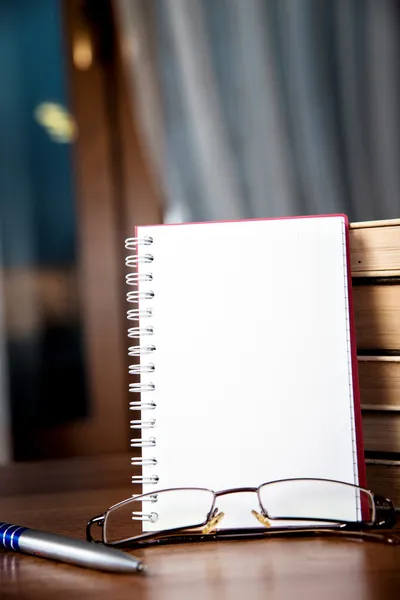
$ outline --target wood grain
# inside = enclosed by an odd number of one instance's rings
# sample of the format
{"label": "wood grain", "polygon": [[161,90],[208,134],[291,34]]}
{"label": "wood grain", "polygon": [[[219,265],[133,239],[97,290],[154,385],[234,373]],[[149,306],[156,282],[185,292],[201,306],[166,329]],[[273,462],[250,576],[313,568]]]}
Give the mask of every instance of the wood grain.
{"label": "wood grain", "polygon": [[[231,541],[181,545],[137,550],[135,554],[141,556],[150,570],[146,577],[106,574],[32,557],[0,551],[0,593],[2,600],[7,598],[36,600],[80,598],[154,600],[253,599],[282,600],[320,598],[327,600],[398,600],[400,588],[400,548],[373,543],[330,539],[275,540],[271,541]],[[40,528],[62,534],[83,538],[87,518],[103,511],[108,505],[128,495],[130,490],[122,470],[119,477],[112,476],[111,462],[105,467],[104,459],[75,460],[30,464],[30,481],[29,490],[23,491],[28,465],[18,465],[0,469],[0,512],[2,520]],[[103,469],[102,489],[83,489],[89,468],[99,472]],[[43,483],[57,471],[58,475],[46,491]],[[12,495],[4,495],[11,480],[15,487]],[[77,476],[73,483],[70,475],[75,468]],[[66,489],[65,481],[69,481],[74,489]],[[35,478],[40,483],[35,491]]]}
{"label": "wood grain", "polygon": [[366,356],[358,358],[358,365],[362,410],[370,410],[375,409],[400,411],[400,356],[389,357],[377,356]]}
{"label": "wood grain", "polygon": [[400,461],[386,460],[373,460],[369,459],[367,462],[367,480],[368,486],[374,493],[379,494],[392,499],[396,507],[400,508]]}
{"label": "wood grain", "polygon": [[0,497],[12,497],[20,495],[41,494],[78,490],[90,490],[125,487],[129,484],[132,472],[130,452],[121,454],[101,455],[94,457],[83,457],[41,462],[16,463],[10,468],[0,469],[0,482],[1,486]]}
{"label": "wood grain", "polygon": [[350,229],[351,267],[353,277],[362,277],[369,276],[373,277],[382,276],[400,275],[400,220],[394,220],[392,221],[387,221],[368,223],[357,223],[351,224]]}
{"label": "wood grain", "polygon": [[365,450],[371,452],[400,453],[400,413],[394,412],[395,413],[368,412],[363,414],[362,418]]}
{"label": "wood grain", "polygon": [[383,350],[400,351],[400,285],[371,284],[373,285],[353,285],[353,293],[356,335],[357,350],[370,350],[375,354]]}

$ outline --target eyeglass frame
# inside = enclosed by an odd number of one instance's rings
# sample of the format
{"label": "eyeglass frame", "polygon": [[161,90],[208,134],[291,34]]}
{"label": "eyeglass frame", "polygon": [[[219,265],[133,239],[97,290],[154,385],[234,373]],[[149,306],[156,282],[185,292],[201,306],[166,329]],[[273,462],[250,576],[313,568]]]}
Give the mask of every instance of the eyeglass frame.
{"label": "eyeglass frame", "polygon": [[[117,547],[141,547],[149,545],[227,539],[236,539],[266,537],[274,535],[338,534],[353,535],[367,539],[392,543],[400,543],[400,540],[372,532],[377,529],[392,529],[397,523],[396,509],[392,500],[381,495],[377,495],[370,490],[357,485],[337,480],[317,478],[289,478],[265,482],[256,487],[242,487],[230,488],[218,491],[206,488],[192,487],[166,488],[130,497],[111,506],[105,512],[90,519],[86,527],[86,541]],[[371,498],[373,505],[373,519],[369,521],[348,521],[340,519],[292,517],[271,517],[265,512],[260,496],[260,489],[267,485],[293,481],[319,481],[343,485],[365,493]],[[179,490],[206,491],[213,494],[212,505],[204,522],[193,525],[148,532],[115,542],[104,541],[104,531],[108,515],[119,507],[137,501],[142,497],[164,492],[179,491]],[[256,493],[262,516],[269,520],[332,523],[332,526],[284,526],[245,528],[231,528],[218,530],[207,533],[192,531],[206,526],[214,516],[217,498],[236,493]],[[95,540],[90,530],[95,523],[102,528],[102,540]],[[389,512],[388,517],[382,520],[377,520],[379,508]]]}

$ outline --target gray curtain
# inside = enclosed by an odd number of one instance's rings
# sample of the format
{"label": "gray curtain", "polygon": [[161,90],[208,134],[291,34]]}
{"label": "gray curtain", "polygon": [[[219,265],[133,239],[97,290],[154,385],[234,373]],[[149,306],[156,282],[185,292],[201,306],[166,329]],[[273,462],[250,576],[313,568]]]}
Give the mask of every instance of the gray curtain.
{"label": "gray curtain", "polygon": [[398,218],[400,214],[400,8],[398,0],[118,0],[125,54],[150,160],[167,201],[166,221],[199,221],[345,212],[352,221]]}

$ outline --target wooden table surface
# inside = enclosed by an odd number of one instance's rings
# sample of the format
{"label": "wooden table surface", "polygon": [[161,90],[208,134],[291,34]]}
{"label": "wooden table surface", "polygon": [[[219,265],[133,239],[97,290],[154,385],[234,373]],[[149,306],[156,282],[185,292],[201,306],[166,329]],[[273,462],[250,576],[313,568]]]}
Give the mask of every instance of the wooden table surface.
{"label": "wooden table surface", "polygon": [[[37,599],[52,598],[74,600],[82,598],[151,600],[166,599],[259,599],[280,600],[293,599],[388,600],[400,598],[400,548],[375,543],[324,539],[264,540],[208,543],[143,549],[135,552],[148,564],[149,572],[146,576],[108,574],[0,550],[0,598]],[[128,486],[130,472],[128,456],[117,456],[103,459],[77,459],[52,463],[19,464],[0,469],[0,520],[82,538],[88,518],[103,511],[106,507],[130,495],[133,490]]]}

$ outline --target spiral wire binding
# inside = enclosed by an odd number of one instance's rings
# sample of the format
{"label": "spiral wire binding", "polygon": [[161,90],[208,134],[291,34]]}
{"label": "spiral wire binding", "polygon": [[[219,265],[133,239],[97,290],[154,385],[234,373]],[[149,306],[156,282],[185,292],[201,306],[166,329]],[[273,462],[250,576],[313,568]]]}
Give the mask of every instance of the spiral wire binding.
{"label": "spiral wire binding", "polygon": [[133,438],[131,441],[131,447],[135,448],[135,447],[139,448],[148,447],[155,447],[156,445],[156,439],[153,437],[151,437],[146,439],[142,438]]}
{"label": "spiral wire binding", "polygon": [[154,458],[132,457],[131,461],[131,465],[134,466],[153,466],[157,465],[157,461],[156,458],[155,458]]}
{"label": "spiral wire binding", "polygon": [[[127,310],[127,319],[134,325],[128,328],[127,332],[128,338],[142,342],[147,336],[151,337],[154,333],[154,327],[147,321],[153,317],[153,307],[138,307],[143,300],[148,301],[154,299],[154,292],[149,289],[145,291],[140,290],[139,285],[153,282],[153,275],[150,271],[145,273],[135,272],[126,274],[126,285],[135,287],[136,289],[128,291],[126,297],[128,303],[136,306]],[[154,260],[153,254],[149,251],[142,252],[143,247],[150,247],[153,243],[153,238],[149,236],[131,238],[125,239],[125,249],[135,253],[125,258],[125,266],[138,270],[140,265],[150,265]],[[156,403],[150,400],[142,400],[142,395],[155,390],[155,384],[150,382],[144,383],[129,383],[129,392],[141,395],[141,399],[130,401],[129,408],[133,411],[154,411]],[[141,361],[143,356],[154,354],[156,348],[154,344],[144,342],[144,344],[129,347],[128,352],[129,357],[137,357]],[[154,362],[135,364],[129,365],[129,375],[135,376],[143,374],[152,374],[155,370]],[[144,430],[156,428],[156,419],[151,418],[130,420],[130,429],[135,430]],[[130,444],[132,448],[156,447],[156,439],[153,435],[146,438],[132,438]],[[131,465],[137,467],[153,467],[157,465],[157,459],[153,457],[147,458],[141,456],[131,458]],[[132,484],[157,484],[159,480],[158,475],[154,474],[147,476],[142,475],[132,475]],[[131,517],[136,520],[155,522],[156,513],[147,513],[136,511]],[[157,497],[153,496],[152,502],[157,502]]]}
{"label": "spiral wire binding", "polygon": [[[154,512],[155,511],[150,512],[142,510],[143,511],[132,511],[131,516],[132,520],[137,521],[148,522],[155,523],[159,517],[158,513]],[[133,502],[140,502],[142,505],[142,509],[144,505],[152,504],[158,502],[158,493],[153,494],[148,494],[147,496],[141,497],[137,499],[133,499]]]}

